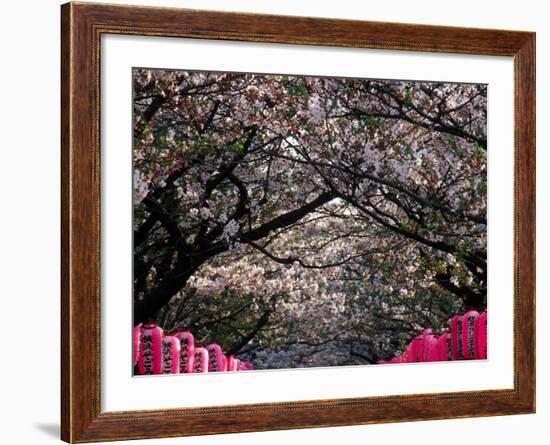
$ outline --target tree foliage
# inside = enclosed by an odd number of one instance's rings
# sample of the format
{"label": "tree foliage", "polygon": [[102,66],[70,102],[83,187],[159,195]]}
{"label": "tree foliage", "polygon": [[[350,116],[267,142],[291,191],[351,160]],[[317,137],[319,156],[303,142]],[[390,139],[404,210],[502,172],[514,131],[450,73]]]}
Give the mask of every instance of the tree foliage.
{"label": "tree foliage", "polygon": [[260,368],[372,363],[397,353],[423,325],[445,326],[449,315],[473,306],[480,311],[486,307],[486,85],[135,69],[134,78],[134,322],[155,319],[166,328],[187,327],[205,340],[218,340],[230,354],[246,355]]}

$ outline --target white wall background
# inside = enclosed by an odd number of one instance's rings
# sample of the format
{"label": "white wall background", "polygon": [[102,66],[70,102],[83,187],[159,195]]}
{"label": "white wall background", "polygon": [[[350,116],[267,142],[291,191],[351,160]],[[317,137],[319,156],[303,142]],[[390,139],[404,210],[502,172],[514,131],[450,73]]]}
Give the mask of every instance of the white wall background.
{"label": "white wall background", "polygon": [[[2,442],[40,444],[58,441],[59,393],[59,30],[59,0],[28,0],[23,2],[4,2],[2,9],[0,56],[0,312],[4,342],[0,365],[1,420],[0,437]],[[266,444],[306,442],[351,444],[406,441],[410,444],[459,444],[467,438],[476,444],[486,440],[505,445],[526,441],[535,444],[547,443],[548,423],[550,419],[550,360],[544,353],[550,338],[550,323],[545,321],[544,314],[550,314],[550,305],[545,297],[550,290],[550,280],[545,272],[550,264],[550,238],[544,226],[550,215],[550,175],[545,171],[550,162],[549,146],[550,138],[543,125],[550,119],[549,99],[550,35],[546,2],[533,0],[489,2],[462,0],[458,2],[442,2],[438,0],[395,0],[388,2],[281,0],[230,0],[170,0],[118,0],[123,3],[298,15],[322,16],[386,21],[529,30],[537,32],[538,196],[538,307],[537,414],[531,415],[363,426],[147,441],[152,444],[174,443],[179,444]],[[20,342],[24,338],[30,346],[23,350]]]}

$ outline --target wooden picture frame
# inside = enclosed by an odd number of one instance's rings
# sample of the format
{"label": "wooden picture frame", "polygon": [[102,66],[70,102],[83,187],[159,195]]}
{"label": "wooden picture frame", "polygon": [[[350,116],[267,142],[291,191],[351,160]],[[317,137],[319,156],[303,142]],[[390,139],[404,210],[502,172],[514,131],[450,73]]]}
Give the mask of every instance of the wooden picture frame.
{"label": "wooden picture frame", "polygon": [[[70,443],[316,427],[434,419],[531,413],[535,412],[535,33],[524,32],[310,18],[82,3],[67,3],[61,7],[61,83],[62,209],[61,280],[62,346],[61,369],[61,437]],[[100,37],[105,33],[313,45],[506,56],[513,56],[515,73],[514,310],[514,389],[256,404],[217,407],[118,412],[102,412],[100,400],[100,159]]]}

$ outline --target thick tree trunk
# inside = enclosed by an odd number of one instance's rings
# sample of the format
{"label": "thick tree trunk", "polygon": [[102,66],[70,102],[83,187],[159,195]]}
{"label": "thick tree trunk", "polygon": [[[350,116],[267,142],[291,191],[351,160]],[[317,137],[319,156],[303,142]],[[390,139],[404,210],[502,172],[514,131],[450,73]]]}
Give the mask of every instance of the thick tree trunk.
{"label": "thick tree trunk", "polygon": [[156,284],[150,292],[146,293],[143,299],[134,301],[134,325],[152,320],[157,311],[169,303],[170,299],[185,287],[188,280],[199,268],[203,264],[211,258],[226,250],[228,248],[222,244],[216,244],[216,245],[205,248],[202,254],[194,255],[192,261],[188,259],[184,258],[178,261],[171,271],[169,271],[160,282]]}
{"label": "thick tree trunk", "polygon": [[147,322],[153,320],[155,313],[167,304],[173,296],[183,288],[188,280],[198,267],[182,271],[175,269],[168,273],[164,279],[152,289],[152,291],[145,295],[143,299],[134,301],[134,325]]}

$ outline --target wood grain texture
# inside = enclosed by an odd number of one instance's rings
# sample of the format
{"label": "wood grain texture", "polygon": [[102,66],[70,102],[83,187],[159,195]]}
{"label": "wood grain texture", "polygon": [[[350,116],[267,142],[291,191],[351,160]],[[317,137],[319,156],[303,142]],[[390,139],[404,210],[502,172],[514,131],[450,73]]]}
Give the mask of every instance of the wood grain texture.
{"label": "wood grain texture", "polygon": [[[61,249],[61,322],[62,334],[61,436],[67,442],[83,442],[331,426],[446,418],[532,413],[535,407],[535,33],[326,19],[94,4],[69,3],[62,6],[61,85],[62,156],[61,163],[62,238]],[[120,412],[100,412],[100,152],[99,137],[100,89],[99,78],[100,38],[103,33],[145,35],[370,48],[508,56],[514,57],[515,75],[515,140],[514,365],[514,389],[503,390],[313,401],[203,408]]]}

